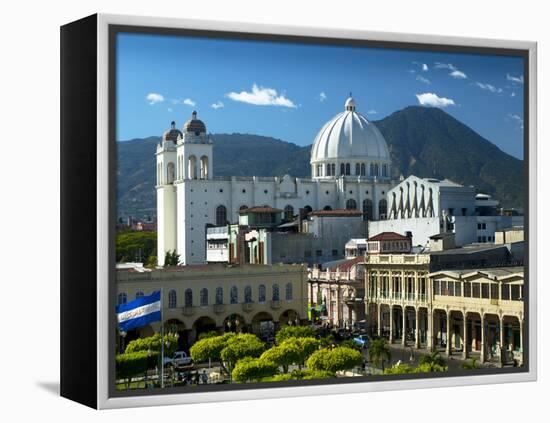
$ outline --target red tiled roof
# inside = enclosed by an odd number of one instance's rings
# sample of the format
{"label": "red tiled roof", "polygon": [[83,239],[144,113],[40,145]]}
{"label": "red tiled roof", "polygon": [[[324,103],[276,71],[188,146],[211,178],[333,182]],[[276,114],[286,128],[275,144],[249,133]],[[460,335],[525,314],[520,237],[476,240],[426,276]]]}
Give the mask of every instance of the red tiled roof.
{"label": "red tiled roof", "polygon": [[310,215],[319,216],[332,216],[336,217],[343,216],[360,216],[363,214],[360,210],[354,209],[337,209],[333,210],[317,210],[310,213]]}
{"label": "red tiled roof", "polygon": [[403,235],[399,234],[395,232],[383,232],[381,233],[376,235],[368,239],[368,241],[398,241],[409,240],[409,238]]}
{"label": "red tiled roof", "polygon": [[255,206],[253,207],[244,209],[239,211],[239,214],[258,213],[279,213],[283,211],[280,209],[274,208],[267,206]]}
{"label": "red tiled roof", "polygon": [[340,263],[337,265],[331,266],[329,270],[334,271],[337,269],[341,271],[347,271],[351,269],[354,265],[359,264],[364,262],[364,257],[362,256],[358,256],[358,257],[351,259],[346,260],[342,263]]}

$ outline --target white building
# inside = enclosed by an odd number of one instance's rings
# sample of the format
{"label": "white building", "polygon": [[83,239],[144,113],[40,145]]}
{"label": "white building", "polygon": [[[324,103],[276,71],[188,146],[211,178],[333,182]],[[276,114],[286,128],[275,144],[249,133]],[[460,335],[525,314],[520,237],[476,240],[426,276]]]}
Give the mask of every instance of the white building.
{"label": "white building", "polygon": [[498,213],[498,202],[485,194],[476,194],[474,187],[461,185],[449,180],[439,180],[431,178],[421,178],[411,175],[386,193],[389,206],[388,220],[368,223],[369,236],[373,236],[383,232],[396,232],[400,234],[411,233],[413,245],[428,246],[429,238],[435,235],[448,232],[454,233],[456,246],[460,246],[472,243],[490,243],[495,241],[495,232],[502,229],[523,224],[523,216],[503,216]]}
{"label": "white building", "polygon": [[204,263],[206,259],[205,237],[207,225],[224,225],[228,222],[237,222],[239,209],[266,205],[284,210],[285,215],[295,214],[301,207],[308,210],[357,209],[363,211],[365,220],[376,220],[387,215],[386,195],[392,186],[390,178],[391,165],[388,147],[379,130],[361,114],[357,112],[354,100],[348,97],[344,110],[324,125],[314,140],[311,156],[311,179],[294,178],[288,175],[281,177],[214,177],[213,140],[207,135],[205,124],[198,119],[195,112],[190,120],[185,123],[182,131],[178,130],[173,121],[171,129],[165,132],[156,152],[157,168],[158,264],[163,265],[166,252],[176,250],[182,264]]}

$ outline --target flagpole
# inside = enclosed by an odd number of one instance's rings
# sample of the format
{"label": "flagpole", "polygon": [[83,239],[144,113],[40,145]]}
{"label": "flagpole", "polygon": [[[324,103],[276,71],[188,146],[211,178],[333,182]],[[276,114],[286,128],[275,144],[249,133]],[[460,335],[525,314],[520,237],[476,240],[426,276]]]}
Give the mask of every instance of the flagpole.
{"label": "flagpole", "polygon": [[160,304],[161,308],[161,388],[164,388],[164,329],[163,308],[163,287],[161,286]]}

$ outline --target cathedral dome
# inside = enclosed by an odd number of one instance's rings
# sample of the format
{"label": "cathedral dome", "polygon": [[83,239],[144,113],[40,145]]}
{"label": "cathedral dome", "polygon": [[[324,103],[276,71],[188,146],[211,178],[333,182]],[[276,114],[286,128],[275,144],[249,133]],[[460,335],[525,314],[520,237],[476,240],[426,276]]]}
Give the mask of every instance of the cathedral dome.
{"label": "cathedral dome", "polygon": [[389,163],[390,155],[385,139],[376,126],[361,114],[355,111],[356,105],[355,100],[349,96],[345,103],[345,110],[337,115],[325,124],[319,132],[314,141],[311,152],[311,164],[321,164],[328,161],[340,163],[348,160],[354,162],[384,162]]}
{"label": "cathedral dome", "polygon": [[174,120],[171,123],[171,128],[163,133],[163,141],[172,141],[175,143],[177,143],[179,139],[183,138],[183,134],[180,130],[176,128],[176,124]]}
{"label": "cathedral dome", "polygon": [[197,119],[197,113],[195,110],[192,115],[192,118],[186,122],[185,121],[184,127],[184,131],[188,133],[193,133],[196,135],[205,134],[206,132],[206,126],[201,120]]}

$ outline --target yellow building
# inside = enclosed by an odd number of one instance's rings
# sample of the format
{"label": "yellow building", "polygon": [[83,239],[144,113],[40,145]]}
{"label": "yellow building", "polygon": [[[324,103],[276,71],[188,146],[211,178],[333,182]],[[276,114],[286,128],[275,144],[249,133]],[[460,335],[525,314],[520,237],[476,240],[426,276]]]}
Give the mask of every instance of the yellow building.
{"label": "yellow building", "polygon": [[[203,265],[177,266],[153,270],[133,267],[117,269],[116,279],[117,285],[117,300],[119,304],[162,289],[163,318],[166,331],[178,332],[180,348],[188,348],[197,338],[200,333],[213,330],[222,333],[227,331],[252,332],[268,339],[279,326],[304,323],[307,319],[307,269],[301,265],[250,265],[230,266],[218,264]],[[159,330],[160,322],[145,327],[126,335],[126,341],[139,337],[147,336]]]}
{"label": "yellow building", "polygon": [[377,254],[366,256],[365,287],[366,312],[372,329],[379,335],[402,344],[430,350],[440,349],[450,356],[460,351],[461,358],[478,357],[482,363],[490,359],[504,363],[517,362],[522,363],[524,319],[523,287],[524,281],[523,267],[501,267],[455,270],[442,270],[430,273],[430,254]]}

